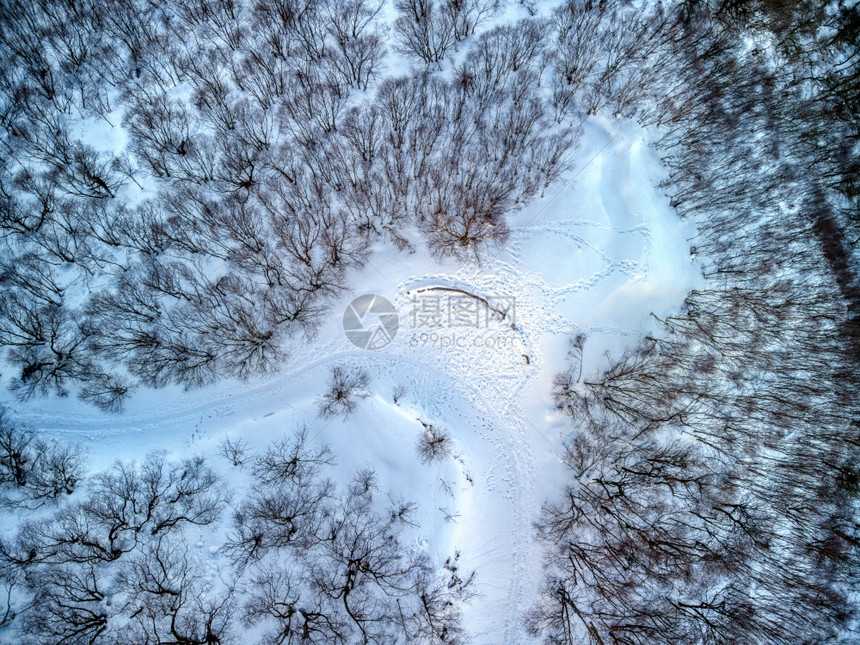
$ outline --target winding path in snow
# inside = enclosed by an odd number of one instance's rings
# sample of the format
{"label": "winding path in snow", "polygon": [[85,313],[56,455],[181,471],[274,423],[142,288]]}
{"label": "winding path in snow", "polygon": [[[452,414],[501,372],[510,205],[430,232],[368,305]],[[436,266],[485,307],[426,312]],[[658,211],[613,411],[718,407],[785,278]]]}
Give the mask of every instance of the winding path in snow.
{"label": "winding path in snow", "polygon": [[417,269],[414,277],[386,282],[371,274],[357,292],[395,293],[395,302],[402,314],[415,290],[432,286],[465,291],[483,298],[511,294],[518,298],[513,343],[503,351],[477,347],[432,349],[410,346],[407,328],[389,346],[375,353],[353,349],[340,334],[336,321],[326,327],[316,341],[296,351],[290,361],[298,369],[245,383],[222,384],[187,393],[174,390],[157,395],[161,401],[136,404],[129,413],[115,419],[86,409],[72,415],[60,405],[36,402],[18,407],[19,417],[49,435],[74,435],[111,457],[140,457],[126,452],[143,437],[153,447],[168,447],[225,431],[244,419],[265,417],[277,409],[294,408],[296,416],[308,415],[308,388],[322,388],[330,366],[344,362],[363,366],[374,376],[395,375],[414,394],[422,416],[454,430],[464,462],[475,482],[473,490],[459,497],[461,517],[451,538],[463,551],[464,566],[477,568],[479,596],[465,614],[476,645],[519,645],[532,642],[523,629],[522,617],[536,597],[541,578],[541,557],[533,536],[533,523],[545,498],[555,490],[543,469],[557,462],[561,444],[548,403],[550,377],[563,366],[566,336],[584,332],[598,352],[626,343],[640,334],[651,312],[660,314],[677,305],[694,280],[683,240],[689,233],[674,217],[665,198],[654,187],[655,163],[635,130],[610,131],[604,123],[588,122],[574,179],[560,187],[555,194],[512,218],[510,243],[483,264],[440,271],[401,259],[398,268]]}

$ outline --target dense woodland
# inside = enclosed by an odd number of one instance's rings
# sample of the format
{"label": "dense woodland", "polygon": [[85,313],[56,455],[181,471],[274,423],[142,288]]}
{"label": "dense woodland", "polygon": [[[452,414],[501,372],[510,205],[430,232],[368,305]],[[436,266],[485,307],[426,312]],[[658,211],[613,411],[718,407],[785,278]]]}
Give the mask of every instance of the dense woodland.
{"label": "dense woodland", "polygon": [[[103,408],[116,411],[134,386],[201,385],[225,376],[257,374],[287,360],[291,340],[312,334],[330,298],[345,291],[347,271],[365,262],[370,245],[383,239],[406,249],[424,240],[440,255],[473,255],[505,237],[505,214],[542,190],[564,169],[573,131],[545,98],[539,79],[545,64],[545,44],[537,22],[501,27],[474,39],[473,53],[446,82],[432,66],[497,8],[472,0],[439,14],[405,4],[394,26],[380,24],[380,4],[369,2],[196,2],[25,3],[4,6],[2,104],[4,163],[1,176],[3,253],[0,335],[19,397],[73,392]],[[118,110],[129,141],[117,155],[98,151],[72,135],[68,125],[81,115],[114,120]],[[382,78],[379,67],[389,39],[414,59],[413,74]],[[128,199],[134,184],[156,187],[153,199]],[[416,26],[409,13],[427,14]]]}
{"label": "dense woodland", "polygon": [[[707,287],[690,294],[681,311],[599,375],[579,369],[585,337],[571,339],[569,369],[556,377],[552,400],[571,418],[566,456],[570,485],[544,508],[536,531],[547,552],[545,588],[526,620],[536,639],[551,643],[823,643],[855,640],[858,557],[860,289],[857,278],[860,233],[858,133],[860,11],[848,3],[736,2],[567,2],[550,11],[526,3],[531,17],[489,28],[504,7],[489,0],[397,0],[392,9],[375,0],[42,1],[0,5],[0,341],[14,396],[75,395],[107,411],[119,411],[133,388],[207,384],[226,376],[249,376],[289,363],[290,344],[309,336],[376,244],[394,244],[405,252],[424,244],[441,257],[477,258],[506,240],[506,215],[539,194],[567,169],[582,120],[593,114],[634,119],[647,128],[669,172],[664,186],[680,216],[694,220]],[[324,475],[332,456],[297,431],[259,455],[228,444],[224,455],[258,482],[254,499],[232,500],[204,461],[173,463],[158,455],[89,478],[77,450],[44,442],[6,415],[0,419],[0,470],[5,506],[32,511],[13,542],[0,544],[1,625],[33,643],[241,643],[241,626],[265,626],[265,643],[459,643],[467,639],[456,608],[471,592],[453,554],[442,579],[422,557],[403,560],[397,531],[410,522],[410,504],[380,505],[372,472],[338,485]],[[217,588],[207,590],[183,539],[185,529],[229,516],[231,568]],[[121,151],[98,150],[79,136],[82,118],[121,126],[128,139]],[[331,390],[364,388],[362,374],[332,374]],[[323,414],[349,414],[350,396],[321,400]],[[410,62],[409,73],[392,75],[383,65],[392,50]]]}
{"label": "dense woodland", "polygon": [[[665,185],[680,215],[695,218],[699,232],[694,250],[704,258],[708,287],[690,294],[681,313],[661,322],[660,328],[601,374],[581,374],[580,359],[585,337],[572,340],[569,369],[555,378],[554,400],[573,422],[565,456],[572,478],[563,495],[545,506],[538,532],[548,548],[548,575],[542,600],[529,617],[531,630],[551,643],[801,643],[854,642],[858,638],[857,605],[860,471],[857,360],[860,355],[860,303],[857,279],[858,207],[858,44],[860,13],[832,4],[817,10],[792,3],[689,4],[648,17],[622,6],[606,13],[572,5],[558,13],[560,25],[587,25],[597,34],[611,32],[621,20],[634,48],[651,42],[657,60],[630,57],[612,78],[634,79],[630,93],[611,83],[605,101],[634,96],[615,108],[653,126],[662,136],[658,147],[671,174]],[[583,49],[574,41],[561,55],[573,69],[594,64],[573,54]],[[654,81],[664,69],[675,86]]]}
{"label": "dense woodland", "polygon": [[[201,644],[229,643],[464,643],[459,606],[471,597],[472,574],[460,574],[456,552],[438,567],[424,551],[409,548],[400,537],[403,529],[413,525],[414,505],[382,494],[373,471],[361,471],[340,487],[324,472],[335,461],[328,447],[313,447],[305,427],[288,433],[259,454],[249,450],[240,438],[226,438],[220,453],[237,469],[236,477],[250,477],[252,489],[238,500],[202,458],[171,461],[156,451],[140,463],[118,462],[111,470],[91,476],[72,501],[56,502],[80,485],[85,464],[77,452],[42,441],[5,418],[0,418],[0,479],[6,491],[0,502],[5,510],[31,511],[12,540],[0,544],[0,633],[17,643]],[[213,575],[212,565],[191,542],[191,530],[222,522],[227,540],[221,548],[227,559]]]}

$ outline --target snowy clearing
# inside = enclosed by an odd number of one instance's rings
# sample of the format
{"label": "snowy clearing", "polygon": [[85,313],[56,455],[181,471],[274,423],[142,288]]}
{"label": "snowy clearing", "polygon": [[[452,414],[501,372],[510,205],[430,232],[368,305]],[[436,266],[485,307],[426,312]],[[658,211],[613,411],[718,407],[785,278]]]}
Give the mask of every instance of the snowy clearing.
{"label": "snowy clearing", "polygon": [[[571,335],[585,335],[584,375],[606,366],[606,353],[616,355],[651,328],[652,313],[662,317],[678,308],[686,293],[698,284],[698,267],[689,254],[690,225],[679,220],[657,185],[661,177],[660,163],[636,126],[592,118],[587,121],[572,170],[510,220],[510,240],[480,264],[442,265],[424,253],[377,252],[351,283],[351,294],[332,307],[332,314],[316,338],[295,349],[285,371],[266,377],[185,391],[177,387],[136,394],[120,417],[101,414],[71,399],[50,399],[15,406],[18,416],[46,436],[83,443],[93,469],[105,468],[118,459],[139,459],[151,450],[166,449],[172,456],[205,455],[220,467],[217,446],[226,435],[242,437],[260,447],[305,422],[316,432],[315,441],[329,445],[346,476],[362,467],[372,467],[379,475],[382,489],[418,503],[420,524],[414,531],[415,548],[429,549],[438,557],[461,550],[463,568],[475,570],[477,596],[465,610],[464,622],[475,643],[511,645],[528,642],[520,619],[538,590],[542,570],[532,528],[542,502],[558,489],[563,474],[558,454],[564,426],[548,402],[551,377],[563,368]],[[483,327],[429,326],[416,318],[414,293],[429,286],[515,301],[515,328],[496,320]],[[400,328],[392,343],[376,352],[353,347],[341,331],[341,314],[353,296],[374,292],[392,300],[400,314]],[[354,364],[370,371],[372,396],[363,400],[354,416],[326,423],[317,419],[316,403],[331,365]],[[419,464],[414,447],[423,422],[450,429],[454,442],[453,456],[440,464]],[[222,534],[201,534],[200,546],[216,553]],[[406,389],[396,404],[391,395],[398,386]]]}

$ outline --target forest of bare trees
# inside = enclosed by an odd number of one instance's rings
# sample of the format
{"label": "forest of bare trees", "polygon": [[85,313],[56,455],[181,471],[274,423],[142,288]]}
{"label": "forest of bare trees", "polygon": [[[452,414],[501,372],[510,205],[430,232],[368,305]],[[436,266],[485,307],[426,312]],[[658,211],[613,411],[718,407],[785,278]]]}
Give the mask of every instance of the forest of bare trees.
{"label": "forest of bare trees", "polygon": [[[551,643],[795,643],[852,642],[857,638],[856,590],[860,533],[856,511],[860,474],[857,393],[858,320],[856,147],[857,135],[857,11],[838,4],[819,9],[781,3],[691,3],[669,10],[635,11],[618,2],[610,13],[588,3],[571,2],[556,13],[560,45],[553,64],[566,80],[558,91],[563,99],[621,112],[655,128],[661,134],[658,149],[671,173],[664,185],[679,213],[698,224],[694,250],[703,260],[708,286],[690,293],[681,312],[660,322],[659,330],[597,374],[581,374],[582,337],[571,346],[570,369],[556,376],[553,397],[572,423],[565,456],[571,478],[562,495],[544,506],[538,533],[548,549],[546,582],[541,601],[529,614],[530,631]],[[608,39],[615,54],[607,61],[601,44]]]}
{"label": "forest of bare trees", "polygon": [[[6,3],[3,8],[2,49],[3,166],[0,170],[0,217],[4,249],[0,278],[0,333],[18,397],[74,393],[103,409],[117,411],[135,386],[200,385],[225,377],[262,373],[288,359],[291,340],[312,334],[330,299],[346,289],[348,269],[363,265],[373,240],[386,239],[407,250],[419,244],[416,229],[437,255],[472,256],[506,237],[505,215],[552,182],[564,170],[572,142],[570,126],[558,123],[539,86],[544,45],[533,25],[501,27],[478,36],[467,61],[448,82],[428,69],[400,77],[381,77],[380,65],[389,37],[376,2],[176,2],[164,7],[133,0],[116,3]],[[485,0],[400,7],[401,18],[392,26],[400,49],[419,60],[437,62],[499,8]],[[71,126],[82,116],[122,126],[129,140],[121,152],[98,150],[74,136]],[[373,99],[356,96],[373,86]]]}
{"label": "forest of bare trees", "polygon": [[[237,497],[202,457],[174,461],[155,451],[140,462],[118,462],[107,471],[84,476],[81,456],[37,440],[7,415],[0,418],[0,471],[4,506],[10,510],[43,509],[22,521],[12,539],[0,541],[0,627],[14,630],[15,643],[175,643],[196,644],[257,642],[267,644],[308,643],[465,643],[460,605],[472,597],[472,575],[460,571],[457,552],[437,564],[423,551],[409,547],[400,536],[404,529],[413,526],[414,504],[381,494],[374,471],[364,469],[343,485],[337,485],[325,472],[335,461],[329,448],[312,443],[305,427],[289,432],[260,452],[245,448],[229,451],[231,468],[240,469],[251,485]],[[194,527],[220,527],[215,535],[226,536],[216,547],[227,559],[216,567],[192,537]],[[237,447],[237,439],[227,438],[224,445]],[[65,500],[81,485],[84,490]],[[243,478],[232,477],[230,488]]]}
{"label": "forest of bare trees", "polygon": [[[378,242],[408,252],[424,245],[438,258],[480,259],[508,238],[507,216],[541,193],[568,168],[582,121],[592,114],[636,121],[645,127],[668,171],[663,186],[678,214],[696,224],[694,247],[706,280],[657,330],[596,374],[580,370],[585,336],[571,342],[570,369],[555,376],[552,398],[571,423],[565,449],[568,485],[542,509],[536,532],[547,556],[541,599],[523,618],[534,638],[552,644],[799,643],[852,642],[858,638],[856,603],[858,560],[860,291],[856,250],[860,242],[858,8],[841,0],[816,5],[772,0],[633,3],[622,0],[568,0],[515,20],[498,20],[506,6],[493,0],[396,0],[390,21],[382,0],[83,0],[11,0],[0,5],[0,331],[4,374],[16,398],[74,395],[108,412],[119,412],[135,388],[205,385],[227,377],[250,377],[289,363],[293,344],[310,336]],[[25,517],[13,538],[0,543],[0,627],[31,643],[228,643],[250,628],[266,643],[462,643],[468,639],[458,606],[473,593],[453,554],[443,574],[399,539],[414,517],[410,502],[385,499],[371,470],[339,484],[326,475],[334,457],[299,429],[259,453],[233,438],[220,446],[226,464],[250,477],[256,494],[233,498],[204,459],[172,461],[160,452],[89,476],[80,450],[42,439],[0,413],[0,507]],[[347,416],[367,394],[368,374],[335,368],[317,406],[322,417]],[[223,525],[231,567],[215,574],[187,538],[191,527]],[[417,448],[423,462],[449,453],[450,431],[427,425]],[[98,148],[80,132],[83,122],[118,126],[124,142],[116,150]],[[384,69],[390,51],[407,60],[408,73]]]}

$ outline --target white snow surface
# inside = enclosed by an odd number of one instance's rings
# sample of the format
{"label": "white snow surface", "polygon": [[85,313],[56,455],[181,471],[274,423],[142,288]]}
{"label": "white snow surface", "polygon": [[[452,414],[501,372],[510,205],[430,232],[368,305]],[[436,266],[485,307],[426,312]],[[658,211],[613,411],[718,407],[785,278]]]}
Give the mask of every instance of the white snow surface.
{"label": "white snow surface", "polygon": [[[380,247],[363,270],[352,276],[349,294],[336,304],[317,337],[297,347],[280,372],[245,382],[231,381],[192,391],[173,388],[137,392],[122,415],[110,417],[71,398],[8,403],[18,417],[45,436],[84,445],[93,471],[107,468],[116,460],[140,460],[152,450],[166,450],[174,458],[201,454],[229,480],[237,497],[247,493],[244,476],[216,453],[224,436],[240,436],[260,448],[305,422],[317,441],[331,446],[337,462],[332,475],[344,482],[359,468],[371,467],[378,473],[381,489],[418,503],[418,526],[408,538],[412,548],[426,549],[438,564],[459,549],[463,571],[475,570],[477,596],[465,610],[464,622],[476,645],[511,645],[530,642],[521,619],[536,598],[542,579],[541,552],[532,529],[543,501],[557,496],[567,474],[559,456],[570,423],[551,407],[551,377],[566,367],[567,342],[574,333],[586,335],[583,375],[596,374],[608,365],[607,354],[615,356],[652,329],[655,319],[677,310],[689,290],[700,285],[700,269],[688,252],[693,226],[678,219],[658,185],[664,170],[634,123],[587,119],[571,171],[510,219],[510,240],[477,263],[437,262],[421,249],[411,255]],[[464,291],[492,301],[515,299],[515,330],[503,322],[481,327],[418,327],[412,314],[417,294],[437,294],[445,306],[451,290]],[[400,315],[400,329],[391,344],[373,352],[352,346],[340,328],[343,311],[352,298],[365,293],[380,294],[394,303]],[[316,399],[324,390],[330,367],[340,364],[361,366],[372,375],[371,392],[353,416],[328,422],[318,417]],[[440,463],[423,465],[414,448],[423,429],[419,420],[448,429],[455,440],[455,455]],[[229,526],[229,517],[220,524],[188,536],[214,572],[221,566],[218,549]],[[120,146],[122,141],[105,133],[105,147]],[[405,386],[405,393],[395,405],[392,391]]]}

